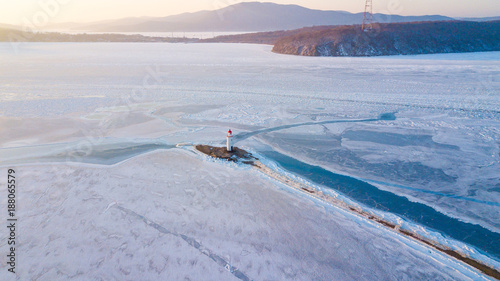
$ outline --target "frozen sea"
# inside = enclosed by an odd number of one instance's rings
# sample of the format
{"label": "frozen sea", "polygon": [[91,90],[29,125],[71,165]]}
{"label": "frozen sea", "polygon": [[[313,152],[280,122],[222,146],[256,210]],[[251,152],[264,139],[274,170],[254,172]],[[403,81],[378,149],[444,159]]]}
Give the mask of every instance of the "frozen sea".
{"label": "frozen sea", "polygon": [[47,43],[25,43],[18,45],[0,43],[0,167],[76,164],[114,167],[125,161],[135,161],[144,154],[160,150],[175,151],[178,143],[223,145],[229,127],[235,132],[238,146],[254,153],[281,173],[288,173],[334,196],[339,196],[419,234],[433,239],[498,268],[500,253],[500,52],[365,58],[327,58],[299,57],[273,54],[270,46],[240,44]]}

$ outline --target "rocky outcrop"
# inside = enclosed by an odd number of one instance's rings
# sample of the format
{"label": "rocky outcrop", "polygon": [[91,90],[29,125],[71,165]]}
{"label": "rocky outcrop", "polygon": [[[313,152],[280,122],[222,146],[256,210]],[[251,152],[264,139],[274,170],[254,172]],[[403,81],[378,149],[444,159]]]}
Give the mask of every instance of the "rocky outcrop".
{"label": "rocky outcrop", "polygon": [[195,145],[195,149],[207,155],[220,159],[224,159],[228,161],[239,162],[246,164],[253,164],[253,160],[258,160],[257,158],[253,157],[253,155],[242,149],[235,147],[233,151],[228,151],[226,147],[215,147],[207,145]]}
{"label": "rocky outcrop", "polygon": [[484,22],[471,22],[451,21],[449,22],[430,22],[387,24],[375,24],[373,30],[366,32],[362,31],[360,26],[349,26],[333,27],[329,29],[320,31],[306,31],[278,40],[272,50],[277,53],[308,56],[370,56],[403,55],[445,53],[492,51],[500,51],[500,21]]}

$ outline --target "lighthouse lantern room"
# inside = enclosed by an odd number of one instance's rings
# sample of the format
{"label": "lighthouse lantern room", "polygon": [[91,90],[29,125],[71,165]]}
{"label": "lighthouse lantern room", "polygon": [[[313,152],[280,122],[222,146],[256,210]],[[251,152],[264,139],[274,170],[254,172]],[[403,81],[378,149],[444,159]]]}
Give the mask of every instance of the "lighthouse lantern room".
{"label": "lighthouse lantern room", "polygon": [[233,137],[232,132],[233,131],[229,130],[227,136],[227,150],[228,152],[232,152],[234,148],[233,143]]}

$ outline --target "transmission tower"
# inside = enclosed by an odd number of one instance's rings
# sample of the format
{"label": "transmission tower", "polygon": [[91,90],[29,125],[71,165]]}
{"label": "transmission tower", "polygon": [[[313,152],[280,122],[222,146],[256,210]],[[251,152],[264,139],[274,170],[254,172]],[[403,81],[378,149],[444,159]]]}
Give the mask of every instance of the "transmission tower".
{"label": "transmission tower", "polygon": [[363,20],[362,29],[364,31],[368,31],[372,30],[373,20],[373,5],[372,0],[366,0],[365,9]]}

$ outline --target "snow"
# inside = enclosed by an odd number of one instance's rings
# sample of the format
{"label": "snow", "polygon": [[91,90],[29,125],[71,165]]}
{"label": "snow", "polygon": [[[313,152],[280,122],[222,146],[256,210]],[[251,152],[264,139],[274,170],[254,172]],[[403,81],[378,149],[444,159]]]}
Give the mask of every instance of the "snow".
{"label": "snow", "polygon": [[[206,161],[188,151],[176,149],[171,151],[149,153],[114,166],[60,164],[19,167],[19,215],[21,226],[18,235],[19,278],[45,280],[79,280],[83,278],[95,280],[134,280],[138,278],[152,280],[239,280],[207,255],[207,251],[217,256],[252,280],[304,279],[370,280],[488,280],[479,274],[451,259],[345,212],[292,193],[285,187],[270,181],[253,169],[241,168],[237,165]],[[7,245],[2,244],[2,253]]]}
{"label": "snow", "polygon": [[[203,246],[224,258],[242,256],[235,262],[246,275],[258,280],[289,274],[310,274],[305,263],[317,269],[318,279],[329,279],[328,273],[340,280],[353,279],[351,274],[372,271],[382,279],[478,279],[456,263],[441,256],[438,262],[419,245],[342,212],[311,201],[254,172],[205,159],[173,148],[177,143],[223,145],[226,131],[231,127],[235,134],[260,133],[235,144],[251,151],[276,150],[307,163],[373,183],[380,188],[429,206],[444,214],[500,233],[500,209],[495,205],[480,204],[459,198],[500,203],[500,52],[366,58],[308,58],[272,54],[270,46],[238,44],[201,44],[21,43],[19,54],[13,53],[8,42],[0,44],[0,167],[16,166],[23,170],[23,200],[53,196],[54,205],[23,202],[26,224],[33,233],[21,251],[45,262],[25,258],[27,274],[44,274],[42,280],[66,279],[81,272],[84,276],[102,260],[110,275],[103,268],[95,272],[94,279],[117,279],[124,276],[165,276],[167,271],[182,280],[186,273],[191,280],[203,279],[205,270],[224,280],[235,276],[220,271],[212,260],[175,235],[166,242],[159,238],[167,236],[117,208],[122,206],[176,233],[183,233],[202,242]],[[250,202],[266,220],[256,225],[252,216],[231,218],[232,213],[253,211],[234,195],[231,200],[196,197],[202,187],[211,188],[230,182],[240,187],[240,181],[247,192],[259,186],[263,202]],[[204,205],[226,206],[216,221],[186,198],[169,197],[165,187],[172,192],[189,192]],[[187,176],[190,172],[180,169],[185,165],[194,165],[210,174],[212,186]],[[318,261],[315,244],[325,245],[335,264],[329,267]],[[357,255],[346,249],[337,252],[329,245],[338,239],[364,254]],[[396,120],[362,121],[395,111]],[[355,122],[326,123],[303,126],[285,126],[331,120],[359,120]],[[117,161],[128,160],[112,167],[104,166],[107,152]],[[498,258],[476,254],[478,258],[498,267]],[[175,207],[183,216],[165,218],[165,211]],[[164,243],[169,260],[153,254]],[[53,248],[59,250],[57,258],[48,259],[41,256]],[[296,225],[303,224],[319,236],[318,241]],[[85,219],[84,226],[76,225],[58,234],[62,227]],[[162,262],[176,269],[154,273]],[[352,254],[359,268],[342,261]],[[156,256],[151,270],[143,257]],[[38,235],[39,227],[50,218],[43,236]],[[87,260],[69,258],[82,250]],[[461,270],[437,270],[439,263]],[[123,241],[130,245],[130,252],[118,250]],[[116,238],[102,238],[101,234],[116,231]],[[75,150],[83,153],[81,158],[67,158]],[[236,236],[238,226],[252,235]],[[212,226],[221,231],[216,236],[205,230]],[[151,155],[149,147],[168,149]],[[248,238],[258,246],[241,247]],[[417,190],[449,194],[446,198]],[[394,173],[394,165],[408,168]],[[37,212],[46,213],[41,220],[35,219]],[[380,246],[369,245],[380,236]],[[125,229],[134,222],[134,234]],[[402,275],[389,275],[394,267]],[[112,148],[126,148],[124,155]],[[91,244],[94,250],[85,250],[85,243]],[[269,242],[259,245],[255,237]],[[322,232],[337,233],[341,236],[329,236]],[[154,195],[162,194],[164,200],[155,199]],[[60,182],[54,190],[50,182]],[[67,165],[69,159],[80,164]],[[411,248],[407,254],[397,250]],[[159,165],[151,166],[150,157]],[[293,233],[289,241],[282,237]],[[356,279],[370,279],[365,274]],[[325,225],[315,226],[316,219]],[[174,266],[177,257],[183,262]],[[434,239],[435,233],[424,231]],[[272,244],[272,253],[265,249]],[[190,259],[198,262],[190,266]],[[400,253],[404,258],[394,259]]]}

